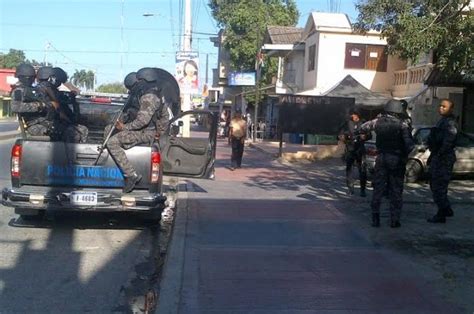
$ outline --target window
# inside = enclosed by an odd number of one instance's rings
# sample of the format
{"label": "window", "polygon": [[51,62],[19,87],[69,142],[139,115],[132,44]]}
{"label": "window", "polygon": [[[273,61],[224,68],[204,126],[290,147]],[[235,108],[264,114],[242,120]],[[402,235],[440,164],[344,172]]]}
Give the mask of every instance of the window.
{"label": "window", "polygon": [[315,44],[314,44],[309,47],[308,60],[308,72],[313,71],[315,68]]}
{"label": "window", "polygon": [[368,45],[362,44],[346,43],[345,62],[345,69],[361,69],[374,70],[380,72],[386,72],[387,68],[387,58],[386,47],[382,45]]}

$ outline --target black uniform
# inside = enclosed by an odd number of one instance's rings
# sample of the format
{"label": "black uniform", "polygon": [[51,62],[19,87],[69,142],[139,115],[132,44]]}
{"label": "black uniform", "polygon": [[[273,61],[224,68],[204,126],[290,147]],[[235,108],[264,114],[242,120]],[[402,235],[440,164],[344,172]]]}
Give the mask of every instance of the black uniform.
{"label": "black uniform", "polygon": [[432,129],[428,138],[428,147],[431,153],[428,160],[430,173],[430,187],[433,195],[433,199],[438,208],[437,217],[442,219],[447,216],[452,216],[453,214],[447,195],[449,182],[452,174],[453,166],[456,160],[455,150],[454,152],[458,127],[454,115],[450,115],[445,117],[442,117]]}
{"label": "black uniform", "polygon": [[349,120],[339,134],[343,136],[346,147],[345,162],[346,160],[346,183],[349,190],[349,194],[354,194],[354,184],[353,173],[354,163],[357,165],[359,172],[360,187],[362,196],[365,196],[365,192],[367,177],[366,154],[364,143],[364,140],[361,139],[361,135],[356,135],[364,121],[359,120],[357,122]]}
{"label": "black uniform", "polygon": [[361,130],[365,132],[375,131],[376,135],[376,144],[379,154],[376,159],[375,168],[375,172],[373,181],[374,191],[371,206],[372,210],[373,226],[377,227],[381,224],[379,223],[381,201],[385,190],[388,185],[388,196],[390,201],[391,223],[391,227],[399,227],[402,204],[402,197],[405,169],[409,152],[413,149],[414,145],[411,133],[407,124],[395,114],[388,112],[362,125]]}

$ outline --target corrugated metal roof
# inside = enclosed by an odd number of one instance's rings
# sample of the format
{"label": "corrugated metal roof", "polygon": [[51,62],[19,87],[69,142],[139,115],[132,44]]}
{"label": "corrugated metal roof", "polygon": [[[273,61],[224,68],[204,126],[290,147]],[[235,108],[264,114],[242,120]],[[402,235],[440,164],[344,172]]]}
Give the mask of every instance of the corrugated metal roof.
{"label": "corrugated metal roof", "polygon": [[301,40],[302,36],[303,28],[294,27],[288,26],[267,26],[267,32],[268,38],[271,44],[293,44],[297,43]]}

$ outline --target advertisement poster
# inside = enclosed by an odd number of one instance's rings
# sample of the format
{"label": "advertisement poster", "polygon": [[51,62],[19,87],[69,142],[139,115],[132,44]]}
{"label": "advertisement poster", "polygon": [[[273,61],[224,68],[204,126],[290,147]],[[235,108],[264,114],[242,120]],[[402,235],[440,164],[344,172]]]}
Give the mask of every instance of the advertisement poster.
{"label": "advertisement poster", "polygon": [[230,86],[255,86],[255,72],[231,72],[229,73],[228,84]]}
{"label": "advertisement poster", "polygon": [[198,67],[199,61],[197,52],[176,52],[176,79],[179,85],[181,92],[187,94],[193,94],[198,93]]}

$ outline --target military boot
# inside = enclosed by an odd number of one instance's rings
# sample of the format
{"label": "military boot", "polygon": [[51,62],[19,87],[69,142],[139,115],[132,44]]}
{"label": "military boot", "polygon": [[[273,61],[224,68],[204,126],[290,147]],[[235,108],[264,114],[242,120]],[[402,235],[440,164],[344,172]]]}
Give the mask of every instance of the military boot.
{"label": "military boot", "polygon": [[125,184],[123,188],[123,193],[130,193],[134,189],[136,184],[142,179],[142,176],[139,174],[135,173],[131,176],[127,177],[125,177]]}
{"label": "military boot", "polygon": [[372,214],[372,227],[380,227],[380,214],[376,213]]}

